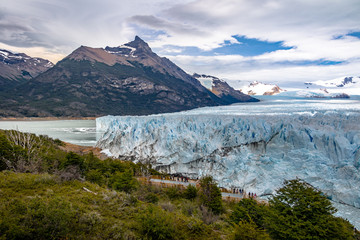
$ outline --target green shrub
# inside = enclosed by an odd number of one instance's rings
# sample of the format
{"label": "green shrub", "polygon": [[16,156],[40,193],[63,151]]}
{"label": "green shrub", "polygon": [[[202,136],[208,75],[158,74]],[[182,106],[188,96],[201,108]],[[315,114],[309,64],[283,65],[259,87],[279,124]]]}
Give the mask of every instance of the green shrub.
{"label": "green shrub", "polygon": [[85,173],[86,179],[88,181],[93,182],[91,183],[96,183],[100,185],[104,184],[105,182],[105,178],[102,172],[98,169],[91,169]]}
{"label": "green shrub", "polygon": [[187,199],[192,200],[196,198],[197,196],[198,191],[196,187],[193,185],[189,184],[186,189],[184,193],[184,197]]}
{"label": "green shrub", "polygon": [[236,225],[234,233],[234,240],[269,240],[271,239],[268,233],[264,230],[258,229],[255,223],[253,222],[241,221]]}
{"label": "green shrub", "polygon": [[150,206],[139,216],[138,220],[139,224],[138,228],[141,235],[144,239],[153,240],[162,240],[175,239],[179,239],[179,234],[176,230],[175,224],[174,220],[170,214],[157,207]]}
{"label": "green shrub", "polygon": [[61,163],[60,168],[60,169],[64,169],[68,167],[69,166],[78,166],[81,171],[83,171],[85,170],[84,159],[79,155],[73,152],[68,152],[70,153],[67,153],[63,162]]}
{"label": "green shrub", "polygon": [[264,220],[267,215],[269,210],[267,206],[263,204],[259,204],[258,202],[253,199],[252,199],[244,198],[246,199],[241,199],[237,205],[235,207],[231,215],[230,216],[230,220],[236,224],[240,222],[240,221],[250,223],[254,223],[259,227],[263,229],[265,226]]}
{"label": "green shrub", "polygon": [[181,198],[182,194],[181,190],[177,187],[173,186],[173,187],[166,188],[165,192],[168,197],[172,200],[178,199]]}
{"label": "green shrub", "polygon": [[146,194],[145,199],[146,202],[151,203],[157,203],[159,201],[159,197],[154,193],[150,192],[151,193]]}
{"label": "green shrub", "polygon": [[136,189],[138,184],[136,179],[133,176],[133,172],[132,174],[131,170],[127,170],[124,172],[115,172],[110,178],[109,182],[109,186],[116,190],[123,191],[128,193]]}
{"label": "green shrub", "polygon": [[78,217],[77,211],[72,207],[70,203],[59,198],[45,199],[38,197],[20,200],[16,199],[9,202],[9,206],[8,209],[1,208],[1,214],[6,216],[6,220],[0,222],[0,232],[8,239],[55,239],[68,238],[72,232],[76,232]]}
{"label": "green shrub", "polygon": [[220,189],[215,181],[212,176],[205,176],[200,179],[200,184],[199,195],[200,203],[207,207],[216,214],[220,214],[223,210],[222,201],[222,197]]}

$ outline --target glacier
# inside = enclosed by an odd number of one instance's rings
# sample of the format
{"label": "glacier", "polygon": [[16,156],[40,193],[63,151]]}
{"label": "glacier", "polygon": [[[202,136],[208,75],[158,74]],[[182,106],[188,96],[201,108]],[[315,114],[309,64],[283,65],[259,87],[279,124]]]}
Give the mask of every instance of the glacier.
{"label": "glacier", "polygon": [[171,173],[179,173],[194,178],[208,174],[213,175],[221,187],[238,187],[264,196],[274,193],[282,184],[285,179],[301,178],[327,194],[331,200],[360,208],[360,101],[356,98],[352,100],[319,100],[289,99],[269,97],[258,103],[239,104],[228,106],[203,108],[177,113],[142,116],[104,116],[96,119],[97,131],[104,131],[96,146],[106,150],[114,156],[134,161],[150,162],[156,170]]}

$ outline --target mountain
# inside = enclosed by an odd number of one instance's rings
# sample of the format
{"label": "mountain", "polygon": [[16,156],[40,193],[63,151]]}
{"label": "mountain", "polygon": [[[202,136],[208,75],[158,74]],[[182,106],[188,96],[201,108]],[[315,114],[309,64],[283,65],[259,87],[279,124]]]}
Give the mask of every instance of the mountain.
{"label": "mountain", "polygon": [[246,85],[240,88],[239,90],[244,93],[246,94],[253,95],[274,95],[285,91],[278,86],[273,84],[267,84],[256,81],[255,81],[247,85]]}
{"label": "mountain", "polygon": [[259,100],[243,93],[229,86],[227,82],[216,77],[208,75],[194,73],[193,76],[195,78],[205,87],[208,89],[217,96],[225,101],[227,101],[231,103],[244,102],[255,102],[259,101]]}
{"label": "mountain", "polygon": [[360,95],[360,77],[354,77],[350,76],[352,77],[342,77],[334,79],[322,81],[322,80],[311,82],[307,82],[305,83],[306,89],[314,91],[323,92],[332,95],[346,94],[347,95]]}
{"label": "mountain", "polygon": [[137,36],[134,41],[117,47],[95,48],[81,46],[49,70],[13,90],[10,96],[0,103],[0,116],[23,116],[42,117],[49,116],[62,117],[66,116],[79,117],[109,115],[145,115],[159,113],[181,111],[199,107],[223,105],[234,103],[218,97],[203,87],[199,81],[187,74],[168,59],[160,57],[151,50],[147,43]]}
{"label": "mountain", "polygon": [[23,53],[13,53],[7,50],[0,49],[0,91],[9,89],[29,80],[37,76],[41,73],[46,71],[50,68],[53,67],[53,63],[47,60],[40,58],[33,58]]}

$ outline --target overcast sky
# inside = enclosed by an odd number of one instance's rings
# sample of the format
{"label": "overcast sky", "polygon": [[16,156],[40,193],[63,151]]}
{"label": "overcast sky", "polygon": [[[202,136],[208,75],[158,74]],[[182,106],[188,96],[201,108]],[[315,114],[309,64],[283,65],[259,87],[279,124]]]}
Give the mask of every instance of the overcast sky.
{"label": "overcast sky", "polygon": [[360,0],[197,0],[193,1],[183,0],[26,0],[0,0],[0,48],[26,53],[35,57],[43,57],[55,62],[67,55],[81,45],[94,47],[117,46],[130,41],[137,35],[144,39],[157,54],[168,57],[186,71],[209,74],[226,79],[236,84],[237,80],[248,81],[256,80],[285,86],[306,81],[327,80],[344,76],[360,76]]}

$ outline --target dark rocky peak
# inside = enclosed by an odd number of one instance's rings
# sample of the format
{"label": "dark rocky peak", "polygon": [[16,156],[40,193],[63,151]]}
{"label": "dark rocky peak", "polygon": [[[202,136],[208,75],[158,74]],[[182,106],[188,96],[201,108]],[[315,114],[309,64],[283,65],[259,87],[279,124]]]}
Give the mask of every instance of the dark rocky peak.
{"label": "dark rocky peak", "polygon": [[141,48],[145,48],[151,50],[148,44],[143,40],[140,37],[136,36],[134,37],[136,38],[132,41],[124,45],[131,46],[136,48],[140,47]]}
{"label": "dark rocky peak", "polygon": [[147,43],[140,38],[141,37],[136,36],[134,41],[132,41],[124,45],[127,46],[132,47],[136,49],[136,53],[153,53],[151,49]]}
{"label": "dark rocky peak", "polygon": [[353,81],[353,77],[345,77],[341,84],[337,85],[337,87],[343,87],[348,84],[353,83],[355,83]]}

